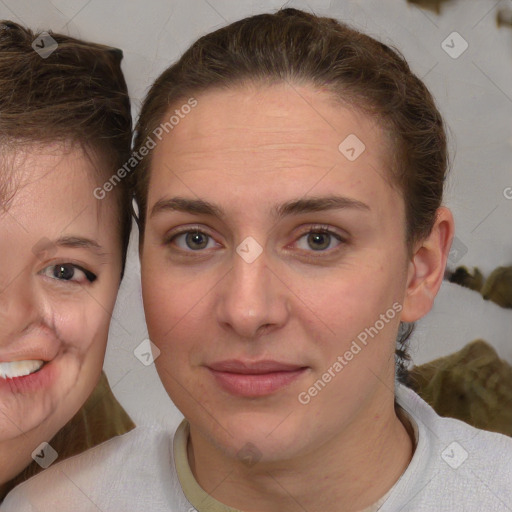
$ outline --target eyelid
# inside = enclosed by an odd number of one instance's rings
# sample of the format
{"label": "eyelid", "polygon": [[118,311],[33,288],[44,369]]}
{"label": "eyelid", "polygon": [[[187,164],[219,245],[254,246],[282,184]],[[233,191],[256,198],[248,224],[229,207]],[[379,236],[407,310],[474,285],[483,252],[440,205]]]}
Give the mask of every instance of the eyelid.
{"label": "eyelid", "polygon": [[307,234],[314,233],[325,233],[333,236],[341,242],[348,242],[349,236],[342,234],[336,230],[332,226],[319,224],[317,225],[312,225],[307,228],[301,232],[299,238]]}
{"label": "eyelid", "polygon": [[71,263],[74,267],[80,270],[85,274],[88,281],[92,283],[92,282],[96,281],[98,276],[94,273],[83,267],[79,265],[73,264]]}
{"label": "eyelid", "polygon": [[[313,233],[324,233],[334,237],[339,243],[337,246],[328,250],[316,251],[307,251],[299,249],[299,251],[308,252],[319,254],[331,254],[337,251],[340,246],[348,243],[349,237],[348,235],[343,235],[337,231],[332,226],[324,224],[313,224],[302,230],[298,237],[296,237],[292,243],[295,243],[304,236]],[[205,235],[214,240],[215,243],[219,243],[212,234],[207,231],[209,230],[197,225],[186,225],[171,229],[164,237],[163,242],[163,246],[169,246],[178,236],[189,233],[196,233],[198,232]],[[204,249],[196,251],[184,251],[183,249],[177,248],[178,251],[195,253],[197,255],[202,252],[206,252],[207,249]]]}
{"label": "eyelid", "polygon": [[339,235],[340,237],[343,236],[339,234],[331,225],[323,224],[311,224],[313,225],[309,225],[306,232],[319,232],[317,231],[323,232],[323,231]]}
{"label": "eyelid", "polygon": [[[37,273],[42,275],[44,271],[52,267],[68,265],[70,265],[84,273],[85,276],[88,282],[91,284],[97,280],[98,276],[97,274],[89,270],[82,265],[68,260],[57,260],[59,261],[52,262],[48,264],[42,269]],[[49,279],[53,279],[57,281],[66,282],[77,282],[77,281],[58,279],[53,277],[49,277]]]}
{"label": "eyelid", "polygon": [[215,239],[215,237],[206,229],[201,226],[197,225],[184,225],[186,226],[181,226],[177,228],[174,228],[165,234],[163,238],[163,245],[169,245],[172,241],[172,240],[178,236],[186,233],[197,232],[207,235],[211,238]]}
{"label": "eyelid", "polygon": [[306,235],[317,233],[327,234],[336,239],[339,243],[334,247],[329,249],[319,250],[297,248],[295,249],[301,257],[311,258],[311,261],[319,261],[319,258],[325,258],[332,257],[338,254],[341,249],[348,244],[349,239],[348,235],[346,236],[342,235],[331,226],[317,224],[319,225],[310,225],[307,229],[303,229],[299,236],[295,238],[291,245],[295,245]]}

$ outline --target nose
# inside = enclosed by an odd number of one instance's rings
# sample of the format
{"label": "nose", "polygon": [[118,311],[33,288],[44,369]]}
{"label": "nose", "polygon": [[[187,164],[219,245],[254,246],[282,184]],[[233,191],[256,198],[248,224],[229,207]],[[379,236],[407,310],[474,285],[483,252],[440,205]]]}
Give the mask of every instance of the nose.
{"label": "nose", "polygon": [[24,331],[35,321],[38,316],[38,306],[37,293],[29,277],[27,272],[23,271],[10,280],[6,279],[5,275],[0,276],[0,345],[6,345],[12,339]]}
{"label": "nose", "polygon": [[271,332],[284,326],[288,320],[289,314],[287,295],[287,288],[271,269],[263,252],[256,260],[249,263],[237,254],[234,254],[233,268],[222,281],[219,298],[217,305],[217,319],[223,327],[233,330],[239,337],[250,340],[256,339],[263,334]]}

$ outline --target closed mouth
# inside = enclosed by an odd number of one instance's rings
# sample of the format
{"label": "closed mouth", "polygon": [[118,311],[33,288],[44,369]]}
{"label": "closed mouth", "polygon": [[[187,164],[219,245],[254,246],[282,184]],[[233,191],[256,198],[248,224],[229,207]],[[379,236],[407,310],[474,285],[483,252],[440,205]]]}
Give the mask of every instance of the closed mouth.
{"label": "closed mouth", "polygon": [[234,395],[249,398],[265,397],[289,386],[297,379],[304,375],[309,367],[272,360],[249,361],[235,360],[226,360],[209,364],[207,367],[220,386],[226,391]]}
{"label": "closed mouth", "polygon": [[229,360],[210,364],[208,367],[212,370],[219,372],[246,375],[261,375],[285,372],[294,372],[305,368],[299,365],[283,363],[275,361],[267,360],[252,362],[243,362],[239,360]]}

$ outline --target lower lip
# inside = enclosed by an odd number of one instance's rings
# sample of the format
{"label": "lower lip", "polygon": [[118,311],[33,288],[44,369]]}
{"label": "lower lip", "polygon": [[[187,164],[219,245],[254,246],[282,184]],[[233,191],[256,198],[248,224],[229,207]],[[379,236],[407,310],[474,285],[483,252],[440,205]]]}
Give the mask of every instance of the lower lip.
{"label": "lower lip", "polygon": [[56,368],[52,361],[45,364],[40,370],[31,374],[25,376],[5,379],[0,376],[0,393],[10,392],[14,394],[32,392],[48,388],[55,379],[56,375]]}
{"label": "lower lip", "polygon": [[232,394],[245,397],[258,397],[268,395],[290,384],[301,376],[306,371],[306,367],[293,371],[284,371],[261,374],[243,374],[226,372],[209,369],[222,388]]}

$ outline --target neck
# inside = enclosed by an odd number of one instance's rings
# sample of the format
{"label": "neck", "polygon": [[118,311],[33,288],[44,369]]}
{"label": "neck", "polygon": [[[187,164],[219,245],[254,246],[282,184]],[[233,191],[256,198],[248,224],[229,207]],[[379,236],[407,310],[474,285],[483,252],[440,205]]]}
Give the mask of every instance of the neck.
{"label": "neck", "polygon": [[215,489],[210,494],[219,501],[239,510],[267,512],[290,512],[300,510],[326,510],[348,512],[360,510],[370,506],[386,494],[406,469],[412,457],[413,441],[406,427],[399,418],[391,401],[387,406],[387,414],[369,415],[366,420],[356,421],[313,450],[292,460],[264,463],[260,462],[251,468],[228,458],[198,434],[191,428],[188,456],[191,469],[199,484],[204,490]]}
{"label": "neck", "polygon": [[[36,427],[25,432],[18,428],[18,435],[13,438],[0,438],[0,500],[2,495],[9,491],[11,487],[11,480],[20,475],[33,461],[32,454],[37,447],[44,441],[50,442],[58,429],[53,422],[44,421]],[[32,476],[32,472],[27,477]],[[17,484],[22,482],[15,482]]]}
{"label": "neck", "polygon": [[0,452],[2,455],[0,458],[0,500],[10,489],[9,482],[23,471],[32,461],[31,453],[37,445],[33,435],[29,434],[22,434],[14,439],[0,441]]}

